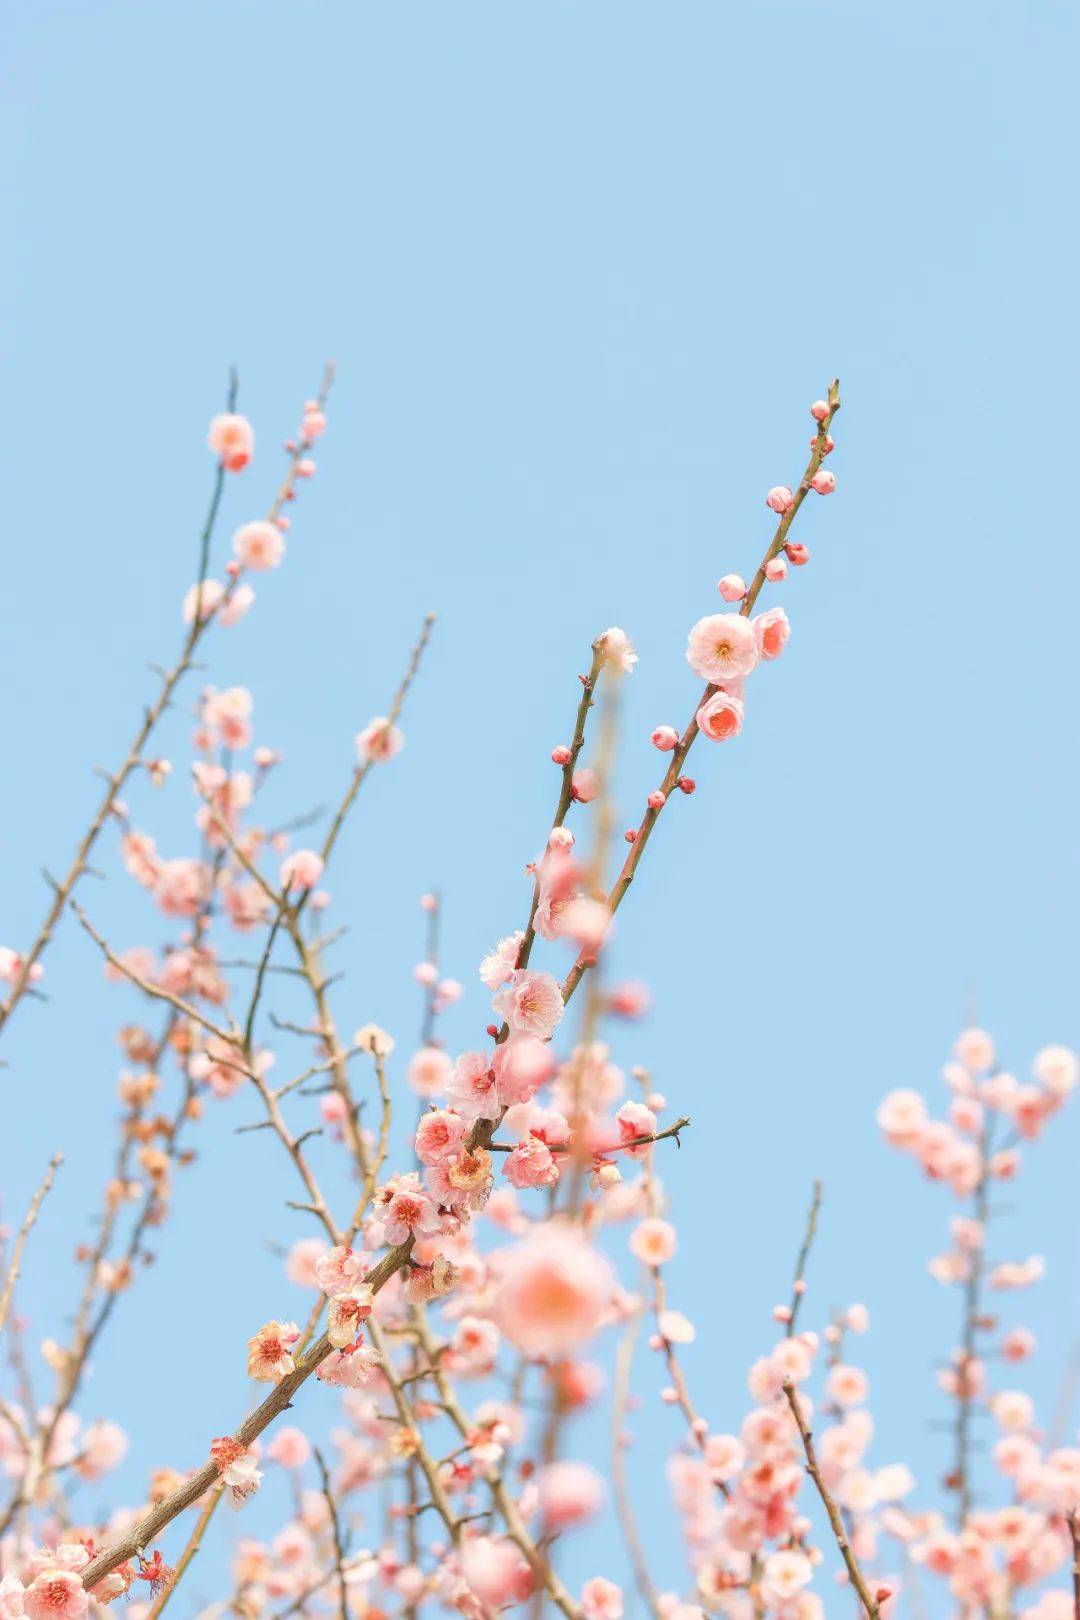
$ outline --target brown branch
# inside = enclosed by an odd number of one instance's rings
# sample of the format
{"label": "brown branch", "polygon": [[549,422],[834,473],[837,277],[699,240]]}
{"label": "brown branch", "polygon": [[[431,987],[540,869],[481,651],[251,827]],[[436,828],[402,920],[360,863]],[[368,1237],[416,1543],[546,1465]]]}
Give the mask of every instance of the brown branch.
{"label": "brown branch", "polygon": [[3,1331],[21,1266],[22,1258],[29,1234],[36,1221],[42,1204],[50,1190],[57,1170],[63,1162],[63,1153],[57,1152],[51,1160],[42,1181],[32,1199],[13,1248],[10,1262],[7,1269],[2,1295],[0,1295],[0,1334]]}
{"label": "brown branch", "polygon": [[833,1534],[850,1578],[868,1620],[879,1620],[880,1605],[870,1592],[858,1562],[850,1545],[839,1509],[824,1481],[814,1448],[811,1430],[807,1426],[794,1386],[787,1380],[782,1387],[799,1431],[806,1460],[806,1469],[814,1483],[826,1511]]}
{"label": "brown branch", "polygon": [[339,1591],[339,1620],[349,1620],[349,1609],[346,1578],[344,1570],[345,1555],[337,1506],[332,1491],[330,1477],[322,1454],[318,1447],[314,1447],[313,1452],[319,1472],[322,1490],[327,1506],[334,1548],[334,1559]]}
{"label": "brown branch", "polygon": [[[829,413],[821,423],[813,441],[812,454],[790,505],[781,517],[773,537],[739,610],[741,616],[750,617],[766,578],[766,566],[784,549],[793,521],[806,496],[826,454],[830,427],[840,407],[838,381],[833,381],[828,390]],[[633,881],[645,847],[664,807],[662,802],[659,807],[646,810],[617,880],[608,898],[608,911],[614,915]],[[659,787],[665,803],[675,791],[686,759],[698,734],[696,715],[702,704],[718,690],[710,683],[698,700],[692,717],[671,757],[671,762]],[[581,957],[574,965],[563,984],[564,1002],[568,1002],[591,963],[591,959]]]}
{"label": "brown branch", "polygon": [[821,1180],[814,1180],[813,1193],[808,1215],[804,1239],[798,1255],[793,1282],[790,1310],[787,1326],[787,1337],[793,1336],[799,1308],[805,1289],[805,1271],[811,1248],[816,1234],[817,1220],[821,1205],[823,1190]]}

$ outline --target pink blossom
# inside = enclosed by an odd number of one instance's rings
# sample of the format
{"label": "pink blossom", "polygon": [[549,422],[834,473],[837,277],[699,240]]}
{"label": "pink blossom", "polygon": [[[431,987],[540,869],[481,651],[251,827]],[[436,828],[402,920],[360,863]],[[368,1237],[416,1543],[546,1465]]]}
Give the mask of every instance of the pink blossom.
{"label": "pink blossom", "polygon": [[207,440],[208,445],[228,471],[237,472],[243,470],[252,459],[254,448],[254,433],[250,423],[244,416],[234,413],[221,413],[211,420]]}
{"label": "pink blossom", "polygon": [[745,581],[741,575],[732,573],[722,577],[718,583],[718,589],[723,600],[730,603],[738,601],[745,597],[747,589]]}
{"label": "pink blossom", "polygon": [[769,490],[764,502],[770,509],[779,514],[783,514],[792,504],[793,494],[789,486],[775,486]]}
{"label": "pink blossom", "polygon": [[726,740],[738,735],[742,729],[744,706],[739,698],[724,691],[716,691],[698,710],[696,716],[697,724],[702,734],[713,740]]}
{"label": "pink blossom", "polygon": [[1076,1085],[1078,1076],[1078,1056],[1070,1049],[1060,1046],[1051,1046],[1042,1049],[1034,1058],[1033,1069],[1036,1079],[1056,1097],[1062,1098],[1068,1095]]}
{"label": "pink blossom", "polygon": [[219,581],[212,579],[204,579],[201,584],[193,584],[185,594],[182,604],[182,616],[185,623],[190,625],[195,622],[196,616],[201,620],[206,620],[216,611],[225,594],[225,586]]}
{"label": "pink blossom", "polygon": [[314,1265],[314,1275],[315,1281],[324,1294],[329,1297],[348,1292],[362,1284],[368,1269],[367,1258],[347,1245],[336,1245],[319,1256]]}
{"label": "pink blossom", "polygon": [[638,657],[625,631],[617,627],[612,627],[601,634],[594,645],[603,652],[606,661],[626,674],[632,673]]}
{"label": "pink blossom", "polygon": [[77,1574],[68,1570],[52,1568],[41,1571],[26,1590],[23,1599],[23,1611],[29,1620],[81,1620],[89,1611],[89,1599]]}
{"label": "pink blossom", "polygon": [[812,1580],[813,1568],[806,1554],[794,1548],[775,1552],[766,1558],[762,1573],[762,1592],[775,1605],[790,1602]]}
{"label": "pink blossom", "polygon": [[671,1261],[676,1251],[676,1234],[673,1225],[658,1217],[650,1216],[639,1222],[630,1238],[630,1251],[644,1264],[654,1268]]}
{"label": "pink blossom", "polygon": [[678,745],[679,735],[675,728],[669,725],[661,725],[654,729],[651,735],[651,741],[654,747],[663,752],[673,751]]}
{"label": "pink blossom", "polygon": [[927,1121],[927,1114],[924,1099],[913,1090],[899,1089],[888,1094],[879,1107],[877,1113],[877,1123],[891,1144],[898,1147],[910,1147],[918,1140]]}
{"label": "pink blossom", "polygon": [[614,1280],[608,1261],[586,1241],[577,1228],[561,1224],[549,1224],[534,1231],[530,1238],[504,1255],[496,1304],[497,1319],[507,1340],[532,1359],[555,1359],[572,1354],[597,1333],[613,1290]]}
{"label": "pink blossom", "polygon": [[573,772],[571,791],[573,799],[582,803],[588,803],[597,797],[600,787],[599,779],[594,771],[590,767],[585,767]]}
{"label": "pink blossom", "polygon": [[396,756],[404,746],[404,736],[400,729],[386,718],[379,716],[372,719],[356,736],[355,744],[360,764],[384,763]]}
{"label": "pink blossom", "polygon": [[447,1053],[439,1047],[428,1046],[417,1051],[409,1061],[406,1071],[406,1079],[412,1090],[422,1097],[429,1098],[439,1095],[445,1091],[452,1068],[452,1063]]}
{"label": "pink blossom", "polygon": [[308,849],[301,849],[292,853],[282,862],[279,873],[279,882],[283,891],[298,889],[310,889],[318,884],[324,869],[324,862],[316,852]]}
{"label": "pink blossom", "polygon": [[810,487],[820,494],[825,495],[833,493],[836,487],[836,479],[834,474],[830,471],[822,469],[815,473],[810,482]]}
{"label": "pink blossom", "polygon": [[774,660],[779,657],[790,637],[790,626],[785,610],[779,606],[770,609],[758,615],[751,621],[761,658],[766,661]]}
{"label": "pink blossom", "polygon": [[460,1114],[467,1120],[498,1118],[500,1107],[495,1073],[490,1055],[477,1051],[470,1051],[460,1055],[454,1064],[451,1076],[446,1086],[446,1094]]}
{"label": "pink blossom", "polygon": [[741,681],[752,671],[758,661],[759,653],[755,633],[748,619],[741,615],[728,613],[705,616],[694,625],[689,633],[686,657],[691,667],[703,680],[718,685]]}
{"label": "pink blossom", "polygon": [[493,951],[483,958],[479,970],[480,979],[488,989],[495,990],[510,977],[517,964],[517,960],[525,934],[519,930],[513,934],[505,937],[498,942]]}
{"label": "pink blossom", "polygon": [[615,1115],[619,1131],[620,1144],[631,1158],[644,1158],[648,1151],[648,1144],[643,1142],[635,1146],[630,1145],[635,1139],[654,1137],[657,1129],[657,1119],[652,1110],[643,1103],[628,1101],[621,1106]]}
{"label": "pink blossom", "polygon": [[993,1066],[995,1059],[994,1041],[986,1031],[976,1028],[969,1028],[962,1032],[955,1042],[954,1051],[957,1058],[969,1073],[976,1075],[986,1072]]}
{"label": "pink blossom", "polygon": [[267,1447],[267,1455],[281,1466],[292,1469],[304,1466],[311,1456],[310,1444],[303,1432],[297,1427],[286,1427],[277,1431]]}
{"label": "pink blossom", "polygon": [[242,525],[234,534],[232,544],[234,555],[243,566],[254,571],[264,571],[277,567],[283,559],[285,552],[285,542],[280,527],[275,523],[265,520],[256,520]]}
{"label": "pink blossom", "polygon": [[551,1186],[558,1180],[559,1170],[554,1158],[546,1144],[536,1137],[530,1136],[521,1141],[506,1158],[503,1171],[510,1184],[519,1189]]}
{"label": "pink blossom", "polygon": [[410,1236],[417,1237],[439,1233],[441,1224],[437,1209],[414,1172],[391,1179],[376,1197],[381,1206],[386,1241],[393,1245],[405,1242]]}
{"label": "pink blossom", "polygon": [[869,1382],[864,1372],[858,1368],[846,1365],[837,1365],[831,1369],[826,1384],[827,1393],[838,1406],[847,1407],[861,1405],[866,1401],[869,1388]]}
{"label": "pink blossom", "polygon": [[772,582],[777,583],[781,582],[787,577],[787,563],[784,557],[777,556],[769,559],[765,566],[766,578]]}
{"label": "pink blossom", "polygon": [[515,968],[506,986],[493,997],[494,1011],[505,1019],[511,1029],[535,1036],[543,1040],[549,1039],[563,1015],[564,1006],[559,985],[551,974]]}
{"label": "pink blossom", "polygon": [[609,1580],[601,1576],[590,1578],[581,1589],[580,1606],[586,1620],[622,1620],[624,1610],[623,1595],[621,1588]]}
{"label": "pink blossom", "polygon": [[553,1463],[540,1470],[537,1480],[537,1491],[542,1522],[546,1533],[555,1533],[582,1523],[595,1516],[603,1504],[605,1493],[603,1482],[596,1470],[581,1462],[569,1460]]}
{"label": "pink blossom", "polygon": [[746,1461],[746,1449],[736,1436],[729,1434],[709,1435],[705,1443],[704,1456],[712,1478],[716,1483],[724,1483],[730,1481],[740,1472]]}
{"label": "pink blossom", "polygon": [[353,1344],[359,1337],[362,1323],[372,1314],[372,1287],[366,1283],[362,1283],[331,1298],[328,1313],[327,1337],[335,1349],[341,1350]]}
{"label": "pink blossom", "polygon": [[455,1156],[462,1146],[467,1130],[466,1120],[458,1114],[442,1109],[428,1111],[420,1118],[415,1135],[415,1150],[420,1161],[426,1165],[433,1165]]}
{"label": "pink blossom", "polygon": [[275,1320],[265,1323],[257,1334],[248,1341],[248,1358],[247,1369],[249,1377],[259,1382],[276,1382],[294,1370],[295,1364],[291,1352],[300,1337],[299,1330],[295,1323]]}
{"label": "pink blossom", "polygon": [[461,1553],[462,1572],[470,1590],[490,1614],[523,1602],[530,1595],[534,1583],[531,1570],[516,1546],[508,1540],[478,1535],[465,1540]]}

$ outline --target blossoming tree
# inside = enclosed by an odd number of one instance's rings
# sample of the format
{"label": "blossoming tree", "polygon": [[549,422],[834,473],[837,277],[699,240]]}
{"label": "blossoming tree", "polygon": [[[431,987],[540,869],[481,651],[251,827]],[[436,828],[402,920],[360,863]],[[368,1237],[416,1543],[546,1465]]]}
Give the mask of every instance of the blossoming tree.
{"label": "blossoming tree", "polygon": [[[130,816],[124,790],[141,774],[160,786],[173,768],[154,748],[157,725],[199,656],[254,606],[253,577],[283,564],[292,510],[327,424],[329,373],[286,448],[286,472],[264,512],[236,530],[225,567],[211,569],[224,481],[251,474],[255,435],[232,399],[209,429],[215,479],[194,582],[182,602],[184,638],[28,944],[0,949],[1,1023],[34,1016],[52,935],[71,915],[140,1015],[123,1025],[118,1139],[68,1331],[43,1346],[54,1391],[41,1407],[25,1397],[23,1328],[14,1297],[59,1155],[2,1253],[0,1327],[11,1347],[11,1387],[0,1386],[0,1616],[73,1620],[125,1598],[134,1620],[185,1602],[183,1578],[221,1504],[246,1511],[269,1467],[293,1480],[293,1514],[265,1534],[241,1539],[215,1615],[399,1617],[449,1611],[480,1620],[512,1607],[579,1620],[619,1620],[632,1601],[656,1619],[813,1620],[841,1604],[875,1620],[907,1597],[990,1619],[1080,1620],[1080,1453],[1039,1430],[1032,1400],[1007,1377],[1034,1349],[1023,1325],[999,1322],[991,1297],[1036,1281],[1041,1263],[990,1254],[991,1187],[1019,1173],[1021,1145],[1039,1137],[1077,1082],[1077,1058],[1059,1046],[1038,1053],[1030,1084],[1004,1072],[984,1031],[965,1030],[947,1067],[948,1115],[935,1121],[916,1092],[893,1092],[879,1108],[880,1130],[961,1204],[932,1275],[960,1293],[958,1344],[940,1380],[956,1411],[945,1500],[924,1502],[903,1462],[872,1461],[867,1380],[851,1349],[869,1319],[858,1303],[807,1326],[807,1267],[821,1202],[815,1189],[790,1289],[741,1392],[708,1391],[726,1426],[705,1420],[679,1358],[695,1327],[668,1292],[678,1213],[665,1194],[665,1163],[690,1127],[638,1068],[626,1077],[602,1040],[606,1020],[639,1016],[648,992],[606,977],[605,940],[671,801],[694,792],[689,753],[738,736],[761,668],[781,658],[790,633],[784,606],[760,599],[810,556],[791,531],[804,500],[831,493],[837,384],[810,408],[815,428],[802,478],[767,492],[775,526],[755,573],[719,580],[720,606],[691,627],[685,657],[704,686],[684,727],[656,726],[660,779],[620,844],[610,789],[620,687],[637,660],[627,633],[613,626],[595,637],[566,742],[552,750],[558,793],[549,821],[539,811],[522,920],[484,958],[471,991],[490,1005],[485,1043],[457,1054],[444,1046],[439,1017],[465,991],[438,967],[439,898],[425,895],[424,1024],[409,1055],[376,1023],[343,1033],[328,962],[336,940],[327,876],[369,772],[389,766],[404,744],[401,719],[433,626],[426,621],[387,712],[363,726],[336,810],[312,845],[264,825],[259,793],[281,762],[254,738],[252,694],[242,686],[199,693],[190,772],[195,808],[192,850],[170,856]],[[222,1356],[243,1357],[257,1393],[229,1433],[207,1432],[197,1455],[156,1464],[143,1496],[88,1520],[71,1487],[108,1476],[129,1444],[119,1423],[83,1416],[83,1384],[198,1139],[240,1095],[254,1102],[256,1129],[314,1230],[286,1252],[286,1276],[311,1298],[305,1321],[271,1316]],[[628,1476],[636,1350],[644,1334],[672,1414],[669,1485],[687,1547],[683,1586],[661,1591]],[[116,844],[125,871],[163,921],[160,948],[122,948],[82,905],[82,877]],[[562,1570],[563,1537],[605,1510],[618,1522],[626,1557],[571,1589]],[[595,1457],[580,1454],[570,1419],[603,1398],[610,1401],[610,1498]],[[996,1426],[997,1505],[974,1490],[973,1416],[986,1410]],[[349,1175],[344,1207],[326,1189],[307,1148],[320,1133]],[[283,1018],[274,1000],[283,972],[303,996],[303,1013]],[[393,1163],[391,1121],[410,1117],[410,1151]],[[337,1425],[331,1458],[314,1442],[330,1405]],[[610,1396],[602,1395],[604,1358],[614,1364]]]}

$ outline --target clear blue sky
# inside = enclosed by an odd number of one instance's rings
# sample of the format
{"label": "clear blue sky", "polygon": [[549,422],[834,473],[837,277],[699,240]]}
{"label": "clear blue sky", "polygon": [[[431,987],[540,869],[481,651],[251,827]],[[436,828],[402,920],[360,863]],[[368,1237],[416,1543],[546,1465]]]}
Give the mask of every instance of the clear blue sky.
{"label": "clear blue sky", "polygon": [[[90,767],[117,759],[152,684],[145,664],[172,651],[211,474],[203,437],[233,361],[260,438],[257,466],[229,491],[223,533],[265,506],[279,440],[331,354],[340,368],[318,480],[304,497],[285,569],[265,582],[250,621],[215,644],[210,679],[253,686],[259,739],[284,749],[280,815],[323,801],[348,769],[353,732],[384,705],[423,611],[441,615],[430,659],[407,716],[407,753],[376,781],[345,843],[332,888],[353,919],[339,1004],[346,1029],[374,1017],[407,1044],[417,1018],[418,893],[437,882],[447,897],[446,967],[471,985],[479,955],[527,906],[521,870],[543,833],[555,787],[547,750],[564,737],[591,635],[622,623],[642,654],[629,692],[620,795],[628,822],[657,773],[648,730],[685,719],[697,685],[682,660],[687,626],[715,606],[718,574],[753,567],[770,532],[763,492],[803,468],[812,399],[841,375],[837,494],[799,521],[814,560],[782,589],[795,632],[784,662],[757,679],[744,737],[695,759],[700,790],[662,825],[620,922],[618,968],[653,983],[656,1012],[617,1055],[647,1065],[695,1126],[679,1163],[684,1237],[674,1289],[702,1328],[689,1365],[720,1428],[742,1415],[744,1366],[770,1342],[769,1308],[786,1283],[811,1177],[824,1176],[827,1202],[809,1312],[856,1297],[870,1305],[878,1461],[907,1455],[931,1499],[943,1458],[931,1364],[952,1345],[957,1304],[924,1275],[949,1207],[875,1140],[876,1100],[897,1084],[931,1087],[971,993],[1017,1071],[1044,1041],[1080,1042],[1076,989],[1075,283],[1076,9],[1064,3],[939,4],[457,0],[395,5],[197,0],[149,5],[15,0],[4,24],[2,305],[4,490],[2,940],[25,941],[45,903],[39,865],[64,862],[97,791]],[[119,1483],[135,1499],[150,1463],[192,1464],[245,1401],[242,1341],[265,1316],[297,1308],[262,1240],[300,1235],[265,1138],[235,1138],[222,1111],[181,1191],[159,1266],[123,1305],[83,1409],[122,1420],[137,1442]],[[104,988],[89,944],[69,926],[47,960],[51,1008],[24,1007],[6,1047],[2,1187],[19,1209],[55,1146],[70,1158],[36,1241],[23,1298],[39,1337],[60,1329],[74,1278],[66,1258],[107,1169],[124,997]],[[1045,1251],[1051,1276],[1030,1307],[1041,1341],[1034,1385],[1050,1404],[1076,1323],[1075,1116],[1064,1117],[1023,1183],[1006,1252]],[[150,913],[112,861],[83,897],[122,943],[156,938]],[[190,807],[183,771],[163,796],[133,795],[168,847],[179,849]],[[187,1604],[214,1593],[221,1541],[188,1585]],[[447,1029],[464,1046],[484,1010],[476,990]],[[645,1425],[657,1457],[677,1431],[662,1411]],[[619,1553],[599,1542],[584,1561],[621,1573]],[[181,707],[163,737],[177,755],[188,721]],[[226,1534],[267,1527],[261,1508]],[[659,1490],[643,1462],[642,1506]],[[680,1565],[665,1535],[664,1579]]]}

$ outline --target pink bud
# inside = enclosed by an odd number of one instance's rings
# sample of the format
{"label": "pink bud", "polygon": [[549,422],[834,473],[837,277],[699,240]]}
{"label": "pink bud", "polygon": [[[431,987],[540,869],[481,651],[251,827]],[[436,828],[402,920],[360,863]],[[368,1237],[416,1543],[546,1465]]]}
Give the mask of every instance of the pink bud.
{"label": "pink bud", "polygon": [[833,493],[836,487],[835,475],[826,470],[819,470],[811,480],[811,486],[818,494],[827,495]]}
{"label": "pink bud", "polygon": [[831,453],[835,447],[835,441],[830,435],[826,435],[824,441],[822,448],[822,455],[825,456]]}
{"label": "pink bud", "polygon": [[649,794],[647,802],[650,809],[654,810],[658,810],[662,808],[666,802],[666,796],[663,791],[657,789]]}
{"label": "pink bud", "polygon": [[668,1386],[663,1389],[661,1393],[661,1398],[663,1402],[670,1405],[677,1404],[678,1400],[678,1395],[676,1390],[672,1387]]}
{"label": "pink bud", "polygon": [[794,1293],[798,1296],[802,1296],[806,1291],[806,1282],[802,1279],[798,1279],[793,1286]]}
{"label": "pink bud", "polygon": [[785,579],[787,575],[787,562],[779,556],[770,559],[766,565],[766,577],[773,582],[779,582]]}
{"label": "pink bud", "polygon": [[808,562],[810,554],[807,546],[799,542],[789,542],[784,548],[789,561],[794,566],[803,566]]}
{"label": "pink bud", "polygon": [[565,745],[559,745],[552,750],[551,757],[552,761],[558,766],[562,767],[569,763],[571,757],[571,749]]}
{"label": "pink bud", "polygon": [[791,1308],[783,1304],[779,1304],[773,1307],[772,1312],[773,1319],[779,1323],[790,1323],[792,1316]]}
{"label": "pink bud", "polygon": [[676,730],[668,725],[661,725],[654,730],[651,735],[651,742],[658,749],[665,752],[674,750],[678,746],[679,736]]}
{"label": "pink bud", "polygon": [[746,594],[747,587],[743,578],[739,575],[734,573],[723,576],[718,583],[718,590],[723,599],[728,602],[740,601]]}
{"label": "pink bud", "polygon": [[315,461],[309,458],[304,458],[297,463],[295,471],[298,477],[307,478],[314,476],[316,469]]}
{"label": "pink bud", "polygon": [[574,773],[572,780],[572,797],[582,803],[591,802],[597,795],[599,791],[599,782],[594,771],[590,768],[586,767]]}
{"label": "pink bud", "polygon": [[637,830],[632,828],[626,830],[624,833],[624,840],[629,844],[635,844],[637,837]]}
{"label": "pink bud", "polygon": [[686,776],[682,776],[678,778],[676,785],[680,791],[687,795],[693,794],[696,790],[696,781]]}
{"label": "pink bud", "polygon": [[810,409],[812,417],[818,422],[822,422],[829,416],[829,406],[825,401],[819,400],[813,403]]}
{"label": "pink bud", "polygon": [[793,499],[792,490],[787,486],[776,486],[770,489],[766,497],[765,504],[776,513],[782,514],[791,506]]}

